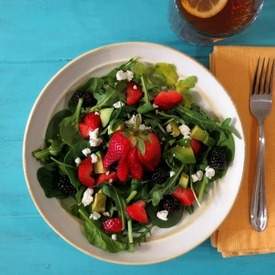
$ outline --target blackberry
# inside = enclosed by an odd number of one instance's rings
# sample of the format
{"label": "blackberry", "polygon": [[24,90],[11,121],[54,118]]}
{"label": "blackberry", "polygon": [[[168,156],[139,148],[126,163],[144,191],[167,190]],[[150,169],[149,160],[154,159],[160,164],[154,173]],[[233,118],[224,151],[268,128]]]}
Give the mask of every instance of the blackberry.
{"label": "blackberry", "polygon": [[96,100],[90,92],[86,91],[78,91],[74,93],[70,100],[70,105],[72,106],[76,106],[80,98],[84,99],[83,100],[83,104],[82,105],[84,108],[94,106],[96,104]]}
{"label": "blackberry", "polygon": [[208,165],[216,170],[221,170],[226,169],[228,163],[227,156],[227,148],[223,146],[216,146],[209,152],[207,160],[208,160]]}
{"label": "blackberry", "polygon": [[75,194],[76,190],[74,186],[71,183],[68,177],[69,176],[64,175],[60,175],[58,179],[57,186],[60,191],[65,195],[71,195]]}
{"label": "blackberry", "polygon": [[180,205],[179,201],[174,198],[173,196],[169,195],[165,195],[161,201],[160,200],[159,206],[159,210],[166,210],[170,213],[174,212],[179,209]]}
{"label": "blackberry", "polygon": [[150,180],[151,180],[153,184],[160,184],[166,181],[170,176],[170,169],[165,164],[161,164],[151,175]]}

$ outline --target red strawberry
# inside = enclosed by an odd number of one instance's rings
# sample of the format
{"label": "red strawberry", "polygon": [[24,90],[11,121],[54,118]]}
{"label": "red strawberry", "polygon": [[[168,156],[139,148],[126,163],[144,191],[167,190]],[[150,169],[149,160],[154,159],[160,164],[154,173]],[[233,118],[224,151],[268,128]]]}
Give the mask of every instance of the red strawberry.
{"label": "red strawberry", "polygon": [[159,108],[164,110],[168,110],[174,107],[179,104],[183,101],[183,97],[179,92],[171,90],[167,90],[169,91],[163,91],[159,92],[157,96],[154,99],[154,104],[158,106]]}
{"label": "red strawberry", "polygon": [[195,199],[195,197],[193,191],[189,188],[177,187],[175,191],[172,193],[173,197],[174,197],[183,205],[188,206],[192,205]]}
{"label": "red strawberry", "polygon": [[107,168],[114,163],[122,158],[126,156],[130,148],[130,143],[128,139],[122,131],[116,131],[111,137],[109,142],[109,146],[106,154],[103,160],[103,164],[105,168]]}
{"label": "red strawberry", "polygon": [[79,126],[80,135],[85,139],[89,137],[89,131],[92,131],[96,129],[101,127],[101,120],[99,115],[95,113],[91,112],[93,113],[88,113],[83,119],[80,123]]}
{"label": "red strawberry", "polygon": [[198,155],[200,152],[202,148],[202,143],[199,141],[195,139],[191,139],[191,147],[195,155]]}
{"label": "red strawberry", "polygon": [[158,137],[153,133],[149,133],[148,136],[148,140],[146,140],[144,141],[145,145],[145,151],[143,155],[142,152],[139,152],[138,156],[141,163],[146,169],[153,172],[160,162],[161,158],[161,146]]}
{"label": "red strawberry", "polygon": [[82,161],[78,167],[77,172],[79,181],[84,185],[88,187],[95,185],[95,181],[93,177],[92,178],[93,169],[93,165],[91,162],[90,156]]}
{"label": "red strawberry", "polygon": [[117,175],[116,172],[112,172],[108,174],[104,173],[106,174],[100,174],[97,179],[96,184],[109,183],[111,183],[117,179]]}
{"label": "red strawberry", "polygon": [[143,169],[138,157],[138,152],[137,148],[132,148],[128,156],[128,160],[130,172],[133,179],[140,180],[143,178]]}
{"label": "red strawberry", "polygon": [[121,219],[116,217],[117,218],[110,218],[105,220],[102,224],[103,230],[107,233],[111,233],[109,234],[116,233],[120,233],[123,229],[122,223]]}
{"label": "red strawberry", "polygon": [[142,92],[140,87],[136,84],[133,82],[129,82],[127,86],[126,95],[126,99],[127,105],[134,105],[138,103],[142,97],[143,96],[143,92]]}
{"label": "red strawberry", "polygon": [[126,211],[129,217],[133,220],[138,222],[142,224],[147,224],[149,220],[145,209],[145,202],[141,200],[140,200],[136,202],[128,206],[127,205]]}
{"label": "red strawberry", "polygon": [[124,182],[126,182],[128,178],[128,164],[127,157],[123,157],[119,162],[117,168],[117,176],[119,180],[119,181]]}

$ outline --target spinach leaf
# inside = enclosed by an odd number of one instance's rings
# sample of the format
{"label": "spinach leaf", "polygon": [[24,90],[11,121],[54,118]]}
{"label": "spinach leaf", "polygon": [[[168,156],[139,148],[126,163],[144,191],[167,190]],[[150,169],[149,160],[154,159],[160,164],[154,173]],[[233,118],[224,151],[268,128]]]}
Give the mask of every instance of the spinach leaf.
{"label": "spinach leaf", "polygon": [[45,137],[46,142],[57,139],[59,136],[59,125],[62,120],[66,117],[70,116],[71,114],[71,113],[67,108],[56,113],[51,119],[48,125]]}
{"label": "spinach leaf", "polygon": [[168,179],[165,183],[161,184],[158,184],[154,185],[154,186],[150,192],[152,204],[153,206],[157,206],[164,195],[169,193],[173,191],[178,182],[178,179],[180,175],[184,168],[184,165],[182,165],[176,172],[176,173],[172,178]]}
{"label": "spinach leaf", "polygon": [[[78,157],[82,155],[82,150],[85,148],[89,147],[89,142],[85,140],[82,140],[70,147],[70,149],[67,153],[64,158],[64,163],[66,164],[75,165],[75,164],[74,160]],[[99,149],[95,149],[93,150],[97,150]]]}
{"label": "spinach leaf", "polygon": [[60,203],[61,205],[66,211],[74,216],[79,217],[79,211],[78,211],[80,206],[78,204],[75,198],[74,198],[70,196],[70,197],[65,198],[60,200]]}
{"label": "spinach leaf", "polygon": [[82,104],[83,100],[81,99],[80,99],[74,113],[70,116],[64,118],[59,125],[59,131],[61,139],[64,143],[70,146],[72,146],[78,142],[82,139],[79,133],[78,125],[81,109]]}
{"label": "spinach leaf", "polygon": [[158,219],[156,215],[158,211],[159,211],[157,207],[154,207],[150,204],[146,209],[149,216],[152,224],[157,226],[161,228],[168,228],[173,226],[177,224],[181,219],[183,215],[184,209],[185,208],[181,207],[177,210],[173,212],[169,212],[167,219],[169,220],[165,221]]}
{"label": "spinach leaf", "polygon": [[120,217],[122,221],[122,225],[124,229],[125,226],[125,211],[126,203],[124,199],[117,191],[115,187],[111,185],[105,184],[102,188],[104,194],[110,198],[114,201]]}
{"label": "spinach leaf", "polygon": [[118,99],[119,101],[119,94],[116,89],[110,87],[106,90],[98,90],[94,93],[94,97],[97,99],[97,103],[93,108],[92,106],[91,111],[92,111],[98,110],[105,106],[112,106]]}
{"label": "spinach leaf", "polygon": [[96,224],[95,222],[89,219],[87,215],[82,208],[79,211],[81,217],[84,221],[84,226],[85,234],[89,242],[93,245],[99,248],[112,253],[116,253],[122,251],[128,250],[128,244],[126,243],[121,242],[117,240],[117,241],[112,240],[112,238],[101,230]]}
{"label": "spinach leaf", "polygon": [[37,178],[46,196],[46,197],[50,198],[54,197],[58,198],[62,198],[67,197],[58,189],[57,185],[58,177],[59,175],[57,167],[54,163],[53,163],[45,165],[39,168],[37,172]]}

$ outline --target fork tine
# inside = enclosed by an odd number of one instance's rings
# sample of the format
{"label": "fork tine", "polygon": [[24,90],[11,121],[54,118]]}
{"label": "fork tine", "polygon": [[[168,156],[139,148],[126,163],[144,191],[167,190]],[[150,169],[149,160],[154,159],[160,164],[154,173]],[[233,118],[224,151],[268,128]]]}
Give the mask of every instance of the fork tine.
{"label": "fork tine", "polygon": [[257,62],[256,69],[254,75],[252,90],[252,94],[253,96],[256,92],[256,86],[258,82],[257,79],[258,81],[258,74],[260,63],[260,57],[259,57]]}
{"label": "fork tine", "polygon": [[266,59],[264,57],[261,65],[261,67],[259,77],[258,87],[257,92],[257,94],[261,94],[261,91],[264,91],[264,87],[265,89],[264,84],[265,84],[264,82],[265,64]]}
{"label": "fork tine", "polygon": [[274,70],[275,60],[273,59],[271,67],[270,78],[268,92],[269,95],[271,95],[272,91],[272,87],[274,74]]}
{"label": "fork tine", "polygon": [[269,93],[268,90],[269,85],[270,81],[270,77],[269,73],[270,69],[269,71],[270,65],[270,58],[268,58],[267,65],[265,66],[263,74],[264,74],[264,82],[262,92],[262,94],[267,94]]}

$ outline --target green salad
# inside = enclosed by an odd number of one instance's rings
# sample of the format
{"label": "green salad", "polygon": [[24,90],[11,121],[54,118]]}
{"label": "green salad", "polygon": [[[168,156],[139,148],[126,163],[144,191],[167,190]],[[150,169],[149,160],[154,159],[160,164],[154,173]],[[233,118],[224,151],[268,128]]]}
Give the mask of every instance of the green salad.
{"label": "green salad", "polygon": [[75,91],[68,102],[66,109],[57,112],[50,121],[45,136],[45,146],[34,151],[33,155],[42,165],[37,172],[38,180],[47,198],[58,198],[63,207],[83,224],[83,230],[89,242],[94,246],[113,253],[121,251],[133,251],[137,245],[147,240],[151,233],[153,227],[167,228],[178,224],[186,214],[191,214],[203,201],[206,193],[216,180],[224,176],[234,157],[234,143],[233,134],[238,135],[232,126],[231,117],[222,120],[206,112],[195,102],[193,94],[197,81],[196,75],[180,78],[174,65],[165,63],[149,64],[134,58],[101,77],[92,77]]}

